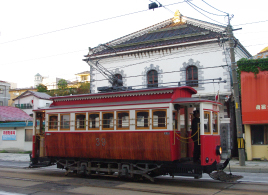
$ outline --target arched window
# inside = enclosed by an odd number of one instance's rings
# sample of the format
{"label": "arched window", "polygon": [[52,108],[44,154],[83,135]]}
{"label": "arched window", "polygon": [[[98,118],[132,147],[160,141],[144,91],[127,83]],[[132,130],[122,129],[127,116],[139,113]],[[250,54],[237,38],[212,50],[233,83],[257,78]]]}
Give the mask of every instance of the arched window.
{"label": "arched window", "polygon": [[158,74],[156,70],[150,70],[149,72],[148,70],[147,77],[147,87],[149,88],[158,87]]}
{"label": "arched window", "polygon": [[[122,83],[119,83],[118,86],[123,86],[122,74],[121,76],[121,74],[115,74],[114,76],[121,80],[122,82]],[[114,86],[114,85],[113,84],[113,86]]]}
{"label": "arched window", "polygon": [[195,66],[188,66],[186,69],[186,85],[189,86],[194,87],[198,87],[198,68]]}

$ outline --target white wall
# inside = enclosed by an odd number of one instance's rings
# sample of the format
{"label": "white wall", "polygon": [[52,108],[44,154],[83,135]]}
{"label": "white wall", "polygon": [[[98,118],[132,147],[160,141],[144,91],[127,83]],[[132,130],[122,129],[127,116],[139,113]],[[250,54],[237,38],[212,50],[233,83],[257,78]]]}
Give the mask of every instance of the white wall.
{"label": "white wall", "polygon": [[31,103],[32,99],[33,101],[33,109],[21,109],[29,115],[34,113],[31,111],[34,109],[38,109],[40,107],[45,107],[47,102],[48,103],[50,104],[53,102],[50,100],[40,99],[32,95],[30,96],[25,97],[15,100],[15,104],[24,104]]}
{"label": "white wall", "polygon": [[[15,127],[7,127],[3,128],[0,128],[0,136],[1,134],[0,143],[0,150],[17,151],[31,151],[32,149],[32,141],[25,141],[25,129],[32,129],[32,127],[18,127],[15,129],[13,128]],[[2,140],[2,132],[3,130],[16,130],[16,141],[8,141]]]}
{"label": "white wall", "polygon": [[[183,70],[187,67],[187,64],[196,63],[199,65],[199,79],[213,79],[220,78],[220,77],[228,83],[214,84],[201,84],[196,90],[198,91],[198,95],[205,96],[215,95],[219,89],[221,95],[227,95],[231,94],[230,76],[228,67],[221,67],[206,69],[201,69],[203,68],[219,66],[229,64],[227,52],[224,52],[223,48],[216,43],[206,44],[207,45],[192,46],[176,49],[145,53],[128,55],[101,60],[98,62],[113,73],[120,73],[124,78],[124,76],[129,78],[123,79],[124,86],[133,86],[147,84],[146,72],[151,69],[156,69],[158,73],[165,72],[174,72],[172,73],[159,74],[158,81],[160,83],[186,81],[185,75],[187,74]],[[91,82],[92,92],[97,94],[97,87],[107,86],[111,86],[107,80],[102,80],[105,78],[97,71],[94,69],[91,75],[93,82]],[[237,60],[242,57],[246,57],[240,52]],[[136,77],[129,77],[131,76],[138,76]],[[101,80],[103,81],[95,81],[97,80]]]}

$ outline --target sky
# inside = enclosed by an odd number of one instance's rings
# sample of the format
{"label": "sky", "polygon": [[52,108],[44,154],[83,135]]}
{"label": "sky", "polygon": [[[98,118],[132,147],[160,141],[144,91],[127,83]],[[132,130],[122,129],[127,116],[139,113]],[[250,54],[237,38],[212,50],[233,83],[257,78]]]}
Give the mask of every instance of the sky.
{"label": "sky", "polygon": [[243,29],[234,31],[235,36],[252,55],[255,55],[268,45],[267,32],[268,34],[268,22],[267,11],[268,1],[264,0],[247,1],[241,0],[191,0],[190,2],[200,8],[199,12],[194,9],[184,0],[158,0],[163,6],[153,10],[148,9],[149,0],[102,0],[100,1],[92,0],[0,0],[0,80],[9,82],[16,83],[18,88],[28,88],[34,85],[34,76],[38,73],[45,77],[54,78],[52,77],[62,78],[73,81],[77,78],[75,74],[91,70],[85,61],[81,61],[88,52],[88,47],[92,48],[155,24],[173,17],[176,10],[179,10],[182,15],[212,23],[218,24],[227,25],[227,21],[226,13],[233,17],[231,23],[234,29]]}

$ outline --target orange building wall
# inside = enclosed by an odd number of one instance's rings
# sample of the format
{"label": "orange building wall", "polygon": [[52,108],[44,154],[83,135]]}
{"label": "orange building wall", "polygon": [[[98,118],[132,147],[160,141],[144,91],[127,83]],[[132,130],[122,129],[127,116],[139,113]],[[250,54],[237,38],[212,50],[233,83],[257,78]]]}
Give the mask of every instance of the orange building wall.
{"label": "orange building wall", "polygon": [[243,124],[263,124],[268,123],[268,71],[260,71],[256,76],[252,73],[244,72],[241,73],[241,91],[242,111],[242,118]]}

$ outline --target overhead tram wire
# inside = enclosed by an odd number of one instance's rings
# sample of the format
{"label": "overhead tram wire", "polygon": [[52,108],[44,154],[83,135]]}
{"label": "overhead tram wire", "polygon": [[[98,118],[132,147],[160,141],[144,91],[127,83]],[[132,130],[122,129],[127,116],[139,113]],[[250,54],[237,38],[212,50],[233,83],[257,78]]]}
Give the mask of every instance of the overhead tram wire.
{"label": "overhead tram wire", "polygon": [[203,2],[214,9],[218,11],[226,14],[227,15],[229,14],[225,12],[218,9],[214,7],[208,3],[206,1],[202,0]]}
{"label": "overhead tram wire", "polygon": [[[145,63],[157,61],[162,59],[161,58],[167,57],[172,55],[180,53],[182,51],[177,51],[179,52],[174,52],[174,53],[158,57],[151,60],[148,60],[132,64],[125,65],[112,67],[111,70],[118,68],[123,68],[136,65]],[[217,52],[223,50],[221,49],[216,49],[218,50],[211,51],[213,52],[209,51],[197,53],[195,55],[207,53]],[[188,56],[192,56],[192,54],[188,54],[186,55],[181,55],[177,57],[167,58],[168,59],[174,59]],[[201,51],[203,51],[203,49],[198,50]],[[197,48],[198,48],[198,46],[194,47]]]}
{"label": "overhead tram wire", "polygon": [[225,15],[221,15],[209,12],[203,9],[198,6],[187,0],[187,3],[189,3],[195,7],[203,11],[204,12],[205,12],[212,15],[219,16],[226,16],[226,13]]}
{"label": "overhead tram wire", "polygon": [[185,0],[188,4],[190,6],[198,12],[204,16],[208,18],[213,21],[225,26],[227,24],[224,24],[213,19],[209,17],[203,13],[201,12],[192,5],[192,3],[191,3],[187,0]]}
{"label": "overhead tram wire", "polygon": [[[61,29],[56,30],[43,33],[22,38],[13,40],[0,43],[0,45],[23,40],[36,37],[45,35],[62,31],[83,26],[88,25],[105,21],[110,20],[117,18],[123,17],[139,13],[149,11],[151,10],[147,9],[145,10],[143,10],[134,12],[121,15],[108,18],[102,19],[87,23],[74,26],[68,27]],[[176,4],[185,3],[185,0],[183,1],[166,5],[162,6],[164,7],[171,6]]]}
{"label": "overhead tram wire", "polygon": [[[224,64],[226,65],[222,65],[210,67],[198,68],[201,70],[209,69],[218,68],[228,67],[228,65]],[[163,75],[166,74],[175,73],[186,72],[186,70],[180,70],[176,71],[172,71],[160,73],[157,73]],[[134,78],[143,76],[145,75],[134,75],[136,76],[132,76],[122,77],[125,78]],[[101,81],[109,80],[107,79],[101,79],[99,80],[95,80],[91,82]]]}
{"label": "overhead tram wire", "polygon": [[233,26],[240,26],[244,25],[255,24],[259,23],[268,22],[268,20],[263,20],[265,21],[259,21],[247,23],[240,24],[232,25]]}

